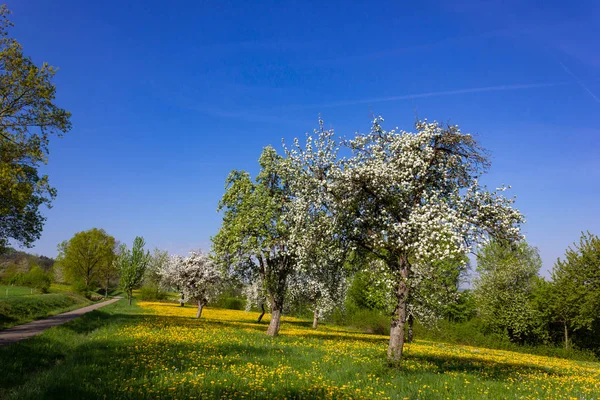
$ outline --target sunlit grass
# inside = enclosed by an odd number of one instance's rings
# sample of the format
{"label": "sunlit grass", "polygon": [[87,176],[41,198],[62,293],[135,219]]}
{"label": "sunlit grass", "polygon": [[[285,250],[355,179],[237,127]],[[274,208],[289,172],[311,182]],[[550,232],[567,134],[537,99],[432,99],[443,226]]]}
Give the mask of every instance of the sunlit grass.
{"label": "sunlit grass", "polygon": [[[569,398],[586,399],[597,398],[600,391],[600,364],[572,361],[503,351],[419,341],[405,347],[405,357],[398,367],[386,364],[387,337],[354,332],[339,327],[323,326],[315,331],[310,328],[310,321],[284,317],[280,337],[272,338],[265,336],[267,322],[256,324],[257,313],[229,310],[205,309],[202,319],[196,321],[194,307],[180,307],[176,304],[143,302],[130,308],[121,303],[85,317],[73,326],[62,327],[12,349],[0,349],[0,363],[16,354],[31,358],[30,362],[38,371],[25,379],[18,375],[5,382],[0,369],[0,387],[11,387],[5,394],[7,398],[161,398],[165,399],[210,398],[391,398],[430,399],[521,398],[538,399]],[[58,361],[46,368],[38,368],[34,363],[34,356]],[[26,370],[28,363],[24,362],[20,367]]]}
{"label": "sunlit grass", "polygon": [[0,301],[5,298],[10,297],[14,297],[32,295],[40,293],[39,290],[27,287],[22,286],[0,285]]}

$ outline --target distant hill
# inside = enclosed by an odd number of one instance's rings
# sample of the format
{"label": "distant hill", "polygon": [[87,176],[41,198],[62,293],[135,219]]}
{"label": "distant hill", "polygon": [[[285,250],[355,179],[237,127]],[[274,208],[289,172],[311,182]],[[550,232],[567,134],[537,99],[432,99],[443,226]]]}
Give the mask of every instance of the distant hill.
{"label": "distant hill", "polygon": [[0,255],[0,279],[8,268],[21,272],[28,272],[32,266],[37,265],[46,271],[51,271],[55,261],[54,259],[48,257],[31,254],[11,248],[6,248]]}

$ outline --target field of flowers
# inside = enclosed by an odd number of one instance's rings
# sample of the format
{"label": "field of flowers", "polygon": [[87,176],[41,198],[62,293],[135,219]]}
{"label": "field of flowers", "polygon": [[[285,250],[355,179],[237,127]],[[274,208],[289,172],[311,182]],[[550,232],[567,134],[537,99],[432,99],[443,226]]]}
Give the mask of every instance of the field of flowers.
{"label": "field of flowers", "polygon": [[[19,378],[15,376],[12,390],[0,394],[2,398],[119,398],[138,399],[276,398],[435,399],[515,398],[532,399],[549,399],[558,398],[589,399],[600,398],[600,364],[573,361],[502,351],[421,341],[406,346],[406,355],[400,366],[390,366],[384,361],[388,337],[349,331],[340,327],[324,326],[312,331],[309,321],[287,317],[283,320],[281,335],[275,339],[265,336],[266,325],[255,323],[258,314],[232,310],[206,309],[201,320],[194,319],[195,309],[168,303],[144,303],[129,309],[121,304],[99,316],[90,316],[76,328],[62,327],[63,333],[50,333],[12,348],[0,349],[0,363],[26,350],[43,351],[43,345],[34,341],[63,340],[63,346],[73,346],[72,351],[55,359],[54,364],[16,385]],[[47,349],[58,349],[52,343]]]}

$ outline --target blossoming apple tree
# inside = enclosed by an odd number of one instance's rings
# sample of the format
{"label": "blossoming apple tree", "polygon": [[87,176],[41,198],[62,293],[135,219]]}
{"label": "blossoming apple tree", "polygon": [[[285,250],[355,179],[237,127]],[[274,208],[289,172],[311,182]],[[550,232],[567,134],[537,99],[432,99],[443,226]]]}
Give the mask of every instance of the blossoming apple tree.
{"label": "blossoming apple tree", "polygon": [[182,297],[197,302],[198,308],[196,318],[200,318],[204,307],[219,294],[223,280],[221,270],[213,260],[206,254],[199,251],[191,251],[188,257],[174,256],[165,265],[161,272],[164,284],[178,288],[182,293]]}
{"label": "blossoming apple tree", "polygon": [[[312,228],[309,232],[327,232],[357,250],[382,261],[393,282],[395,300],[387,358],[395,362],[401,359],[405,336],[404,330],[408,315],[407,307],[411,291],[420,276],[428,276],[421,269],[435,267],[431,260],[441,261],[462,258],[478,242],[494,237],[503,240],[517,240],[521,237],[519,226],[524,220],[522,214],[513,207],[514,199],[503,197],[504,187],[491,192],[477,180],[489,167],[488,156],[471,135],[462,133],[457,126],[444,127],[438,123],[418,122],[414,133],[397,130],[385,131],[381,125],[382,119],[376,118],[369,133],[356,135],[353,139],[338,144],[332,131],[321,128],[315,139],[309,137],[304,148],[297,142],[288,152],[290,170],[304,183],[305,187],[298,197],[294,218],[310,221],[306,209],[321,210],[323,226]],[[300,258],[309,253],[315,236],[310,234],[302,240],[304,224],[297,224],[292,234]],[[340,159],[337,155],[340,147],[349,155]]]}

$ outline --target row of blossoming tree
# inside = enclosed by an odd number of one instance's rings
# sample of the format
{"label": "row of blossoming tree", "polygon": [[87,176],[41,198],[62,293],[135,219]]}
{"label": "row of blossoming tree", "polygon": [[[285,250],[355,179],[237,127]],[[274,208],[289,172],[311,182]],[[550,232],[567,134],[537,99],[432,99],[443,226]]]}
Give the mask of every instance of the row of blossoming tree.
{"label": "row of blossoming tree", "polygon": [[223,225],[213,240],[214,259],[227,273],[241,276],[251,284],[246,291],[258,307],[271,306],[271,318],[267,334],[278,335],[284,303],[299,294],[313,303],[316,327],[319,315],[334,306],[343,296],[348,265],[351,259],[368,260],[385,284],[393,288],[393,311],[388,356],[391,361],[400,361],[405,338],[405,325],[413,315],[425,320],[434,316],[445,277],[464,270],[467,253],[479,243],[493,239],[509,243],[522,241],[519,227],[524,218],[513,206],[514,198],[503,197],[504,187],[491,192],[477,180],[489,167],[487,154],[471,135],[461,132],[458,127],[424,121],[417,123],[415,132],[383,129],[381,118],[376,118],[369,133],[358,133],[351,140],[341,140],[320,121],[320,127],[302,143],[298,139],[280,155],[271,147],[266,147],[259,160],[260,171],[254,180],[245,171],[232,171],[226,181],[226,191],[218,207],[223,213]]}

